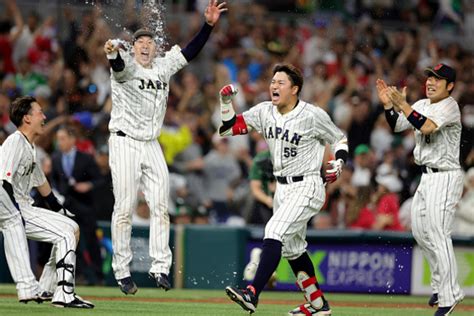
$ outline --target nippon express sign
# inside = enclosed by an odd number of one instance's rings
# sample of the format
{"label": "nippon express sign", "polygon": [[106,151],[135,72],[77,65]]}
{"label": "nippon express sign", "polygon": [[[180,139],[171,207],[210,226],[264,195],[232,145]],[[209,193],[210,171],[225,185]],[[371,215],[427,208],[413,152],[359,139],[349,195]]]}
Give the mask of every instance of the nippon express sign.
{"label": "nippon express sign", "polygon": [[[386,245],[382,246],[364,245],[350,245],[324,245],[314,246],[308,245],[308,251],[315,268],[316,276],[323,291],[338,292],[381,293],[410,293],[412,247],[407,245]],[[286,259],[282,259],[276,271],[276,290],[296,290],[295,277]],[[254,243],[249,246],[249,252],[255,247],[261,247],[260,243]]]}

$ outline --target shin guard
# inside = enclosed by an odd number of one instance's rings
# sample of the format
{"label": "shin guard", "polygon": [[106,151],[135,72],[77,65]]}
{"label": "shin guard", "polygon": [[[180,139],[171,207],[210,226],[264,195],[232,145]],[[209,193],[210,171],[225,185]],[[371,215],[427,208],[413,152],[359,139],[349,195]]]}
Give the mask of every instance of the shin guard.
{"label": "shin guard", "polygon": [[315,309],[319,309],[324,305],[323,299],[323,295],[322,291],[318,288],[317,283],[316,277],[309,277],[307,273],[303,271],[299,271],[297,275],[297,280],[296,284],[304,293],[304,295],[308,303],[310,303]]}

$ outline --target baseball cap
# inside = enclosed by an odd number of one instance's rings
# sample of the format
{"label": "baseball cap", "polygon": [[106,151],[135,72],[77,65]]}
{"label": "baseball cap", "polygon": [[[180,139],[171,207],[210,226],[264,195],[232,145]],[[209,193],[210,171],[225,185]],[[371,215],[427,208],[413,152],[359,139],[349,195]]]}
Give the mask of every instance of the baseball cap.
{"label": "baseball cap", "polygon": [[359,144],[355,149],[354,153],[355,155],[356,156],[361,154],[365,154],[369,152],[370,150],[369,146],[365,144]]}
{"label": "baseball cap", "polygon": [[424,70],[424,74],[428,76],[433,75],[438,78],[447,80],[448,84],[450,82],[455,82],[456,78],[456,71],[452,68],[444,64],[441,63],[431,68],[427,68]]}
{"label": "baseball cap", "polygon": [[136,41],[139,37],[144,36],[148,36],[152,38],[154,38],[154,33],[148,29],[144,28],[139,28],[133,35],[133,41]]}
{"label": "baseball cap", "polygon": [[388,189],[389,191],[397,193],[400,192],[403,187],[403,185],[401,181],[396,175],[392,174],[388,174],[384,175],[377,175],[375,179],[378,184],[382,185]]}

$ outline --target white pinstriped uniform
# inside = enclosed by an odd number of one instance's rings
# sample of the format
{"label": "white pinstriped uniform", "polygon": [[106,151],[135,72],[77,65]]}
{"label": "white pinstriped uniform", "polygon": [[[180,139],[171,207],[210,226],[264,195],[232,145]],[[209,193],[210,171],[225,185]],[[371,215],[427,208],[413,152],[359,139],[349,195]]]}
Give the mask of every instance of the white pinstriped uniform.
{"label": "white pinstriped uniform", "polygon": [[[112,238],[114,253],[112,265],[116,279],[120,279],[130,276],[129,265],[132,259],[132,253],[130,245],[131,231],[131,215],[137,204],[137,196],[138,188],[142,189],[151,212],[150,243],[150,255],[153,259],[150,272],[168,274],[171,266],[172,256],[169,246],[169,217],[168,212],[169,178],[167,166],[160,146],[157,140],[162,126],[167,104],[170,77],[186,65],[187,61],[181,52],[180,47],[176,45],[161,58],[156,58],[151,69],[144,68],[140,65],[129,55],[122,56],[125,62],[125,69],[119,73],[112,70],[112,109],[109,127],[111,134],[109,141],[110,153],[109,161],[112,173],[113,187],[115,199],[114,211],[112,217]],[[118,131],[124,132],[125,137],[116,135]]]}
{"label": "white pinstriped uniform", "polygon": [[[460,110],[457,103],[451,96],[431,105],[429,98],[416,101],[412,108],[432,120],[438,127],[436,131],[425,137],[421,132],[413,127],[403,115],[399,115],[395,129],[395,133],[410,128],[414,128],[416,144],[414,151],[415,163],[428,167],[428,173],[423,174],[413,200],[411,217],[413,234],[424,255],[428,260],[432,275],[431,287],[434,293],[438,293],[439,307],[451,306],[465,296],[456,278],[458,270],[454,254],[451,237],[452,224],[456,205],[461,198],[463,185],[463,175],[459,161],[459,155],[461,132]],[[441,172],[432,172],[431,168],[436,168]]]}
{"label": "white pinstriped uniform", "polygon": [[[12,184],[15,198],[20,208],[21,216],[24,222],[24,230],[19,227],[18,216],[10,213],[10,220],[15,226],[14,232],[9,233],[12,239],[7,244],[11,242],[15,245],[19,244],[21,248],[12,250],[9,245],[5,248],[10,268],[14,278],[27,278],[30,288],[37,288],[37,282],[31,280],[29,260],[25,256],[25,246],[27,251],[24,236],[20,236],[24,231],[29,239],[53,243],[53,249],[50,260],[46,267],[40,281],[42,289],[54,292],[53,301],[59,301],[67,303],[74,299],[72,293],[65,293],[65,287],[61,286],[56,287],[56,280],[64,280],[74,284],[74,275],[67,273],[63,273],[63,269],[58,268],[55,273],[55,264],[62,259],[68,264],[75,266],[75,255],[69,253],[75,250],[76,246],[75,232],[79,229],[77,224],[69,218],[60,214],[44,209],[32,206],[33,200],[30,195],[32,188],[41,185],[47,181],[43,172],[36,160],[36,153],[34,145],[30,144],[21,132],[17,131],[6,139],[2,147],[2,157],[0,167],[1,180],[6,181]],[[2,189],[2,204],[9,205],[9,212],[13,212],[11,200],[8,204],[9,196]],[[66,286],[66,291],[70,292],[70,288]]]}
{"label": "white pinstriped uniform", "polygon": [[4,248],[8,266],[13,279],[16,285],[19,300],[31,298],[40,293],[39,285],[30,267],[30,260],[28,247],[25,230],[19,210],[13,204],[6,191],[0,186],[0,228],[4,237]]}
{"label": "white pinstriped uniform", "polygon": [[291,111],[282,115],[270,101],[262,102],[242,114],[247,125],[262,134],[268,144],[274,168],[274,175],[286,177],[304,176],[302,181],[285,184],[277,183],[274,199],[274,213],[265,228],[265,237],[281,241],[283,242],[282,256],[290,260],[295,259],[305,252],[307,244],[305,239],[307,223],[311,217],[319,212],[324,203],[325,197],[325,189],[320,174],[326,142],[334,146],[345,137],[341,130],[334,125],[327,113],[320,108],[300,100],[297,106]]}

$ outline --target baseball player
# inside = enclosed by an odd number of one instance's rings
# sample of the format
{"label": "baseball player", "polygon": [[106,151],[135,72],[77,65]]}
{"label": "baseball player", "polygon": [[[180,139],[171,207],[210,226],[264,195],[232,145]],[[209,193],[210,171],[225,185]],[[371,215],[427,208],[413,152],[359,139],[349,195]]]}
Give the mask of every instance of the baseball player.
{"label": "baseball player", "polygon": [[[8,217],[15,229],[6,229],[7,246],[5,249],[10,268],[16,274],[15,278],[26,279],[30,287],[25,291],[27,299],[38,290],[37,283],[31,280],[30,267],[25,258],[18,258],[18,255],[24,256],[26,244],[23,233],[30,239],[52,243],[53,247],[50,261],[54,259],[56,270],[57,287],[52,298],[52,304],[57,307],[76,308],[94,308],[93,304],[81,298],[74,293],[75,251],[79,235],[79,228],[73,220],[63,215],[71,215],[58,201],[52,192],[51,188],[41,168],[36,162],[36,154],[34,142],[43,132],[43,128],[45,117],[40,106],[33,97],[20,97],[13,102],[10,111],[10,119],[17,126],[18,130],[9,136],[5,141],[2,147],[2,156],[0,166],[0,180],[2,180],[1,203],[9,213]],[[53,211],[32,206],[33,202],[29,192],[35,187]],[[50,272],[51,261],[42,277],[51,279],[43,282],[49,289],[53,279]],[[16,247],[10,243],[20,244],[20,252],[16,252]],[[25,228],[19,227],[18,213]]]}
{"label": "baseball player", "polygon": [[430,306],[439,305],[434,316],[449,315],[464,296],[457,280],[457,267],[451,239],[451,228],[456,205],[461,197],[463,185],[463,174],[460,167],[459,154],[461,130],[460,111],[457,103],[450,95],[454,88],[456,77],[456,73],[454,69],[444,64],[440,64],[424,71],[427,76],[425,90],[427,98],[419,100],[411,107],[406,100],[406,88],[401,92],[394,87],[389,87],[383,80],[378,79],[376,83],[379,97],[385,109],[386,118],[392,129],[396,132],[400,132],[410,128],[414,130],[416,144],[414,150],[415,162],[421,167],[422,177],[413,199],[411,218],[413,235],[429,263],[431,271],[431,285],[433,293],[429,301]]}
{"label": "baseball player", "polygon": [[318,284],[312,262],[306,250],[306,229],[308,221],[321,210],[325,199],[325,189],[320,173],[326,143],[331,144],[335,154],[335,160],[330,161],[331,168],[327,172],[326,181],[334,182],[340,174],[348,155],[347,139],[331,120],[327,113],[320,108],[297,98],[303,86],[303,77],[298,69],[288,64],[275,66],[269,89],[271,100],[260,103],[241,114],[236,115],[230,101],[237,92],[231,84],[223,87],[220,92],[222,124],[219,131],[222,136],[246,134],[252,128],[262,134],[268,144],[277,184],[273,202],[273,215],[266,225],[261,256],[255,277],[252,283],[244,289],[231,286],[226,287],[226,294],[245,310],[251,313],[255,312],[260,293],[277,267],[282,256],[287,259],[297,279],[297,283],[305,295],[307,302],[290,311],[288,315],[331,315],[331,309]]}
{"label": "baseball player", "polygon": [[[16,286],[18,298],[20,302],[25,303],[32,301],[42,302],[40,286],[33,273],[30,266],[30,260],[25,230],[22,221],[21,215],[17,207],[13,203],[5,190],[3,183],[0,189],[0,228],[4,237],[4,248],[8,266],[11,274]],[[4,155],[0,152],[0,158]]]}
{"label": "baseball player", "polygon": [[157,46],[152,32],[145,29],[138,30],[133,36],[133,57],[120,51],[120,47],[110,40],[105,43],[104,50],[111,66],[112,102],[113,103],[109,128],[111,134],[109,139],[110,157],[109,161],[112,174],[115,203],[112,218],[112,240],[114,252],[112,266],[115,276],[122,292],[126,294],[135,294],[137,290],[136,284],[132,281],[129,265],[132,259],[132,253],[130,244],[131,234],[131,214],[137,203],[137,190],[141,187],[151,213],[150,236],[150,255],[153,260],[149,273],[156,281],[158,287],[167,290],[171,287],[168,277],[172,260],[172,255],[169,245],[169,218],[168,211],[169,179],[167,166],[157,139],[162,126],[167,104],[170,77],[182,68],[200,52],[222,12],[227,11],[224,3],[218,4],[218,0],[210,0],[204,14],[205,22],[198,34],[182,49],[176,45],[162,57],[157,57]]}

